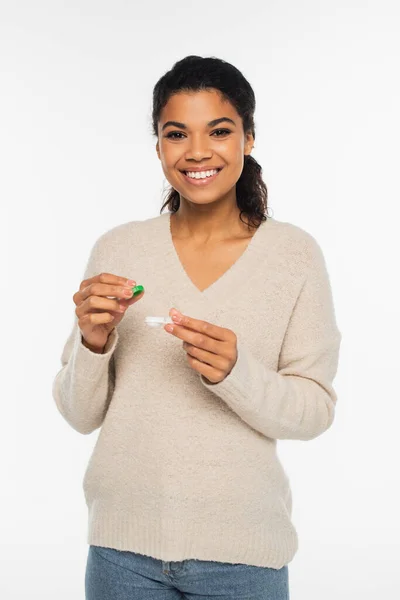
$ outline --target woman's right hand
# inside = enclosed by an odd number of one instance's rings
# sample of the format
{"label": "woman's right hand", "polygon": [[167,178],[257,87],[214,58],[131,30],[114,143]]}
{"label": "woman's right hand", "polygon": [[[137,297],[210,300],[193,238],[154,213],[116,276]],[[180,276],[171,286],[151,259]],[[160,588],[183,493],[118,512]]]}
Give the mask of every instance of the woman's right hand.
{"label": "woman's right hand", "polygon": [[[83,337],[83,344],[93,352],[102,353],[110,333],[123,319],[126,309],[143,297],[145,291],[133,298],[132,288],[137,284],[128,285],[128,279],[108,273],[102,273],[91,278],[82,281],[79,290],[73,296],[73,300],[76,306],[75,312],[78,318],[78,325]],[[129,297],[124,294],[125,288],[131,293]]]}

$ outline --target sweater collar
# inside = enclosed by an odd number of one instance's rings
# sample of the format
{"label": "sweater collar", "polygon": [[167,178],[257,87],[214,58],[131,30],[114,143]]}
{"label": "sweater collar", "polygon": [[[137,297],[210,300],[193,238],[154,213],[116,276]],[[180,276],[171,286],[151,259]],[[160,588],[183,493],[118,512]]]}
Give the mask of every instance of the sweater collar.
{"label": "sweater collar", "polygon": [[193,300],[224,301],[230,293],[235,293],[247,285],[249,278],[256,274],[269,250],[268,237],[272,235],[272,231],[275,220],[269,216],[266,221],[263,221],[253,235],[245,249],[235,262],[215,281],[203,291],[199,290],[188,276],[180,260],[172,239],[170,218],[172,213],[168,211],[160,215],[160,238],[166,251],[164,257],[169,270],[169,278],[180,286],[180,294],[188,296]]}

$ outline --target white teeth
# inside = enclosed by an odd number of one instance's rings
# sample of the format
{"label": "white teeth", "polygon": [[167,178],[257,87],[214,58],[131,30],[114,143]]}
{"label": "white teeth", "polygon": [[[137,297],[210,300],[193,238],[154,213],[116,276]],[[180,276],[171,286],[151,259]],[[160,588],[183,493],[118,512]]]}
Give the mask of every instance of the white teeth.
{"label": "white teeth", "polygon": [[193,172],[186,172],[186,175],[192,178],[198,179],[203,178],[209,177],[214,175],[219,172],[217,171],[219,170],[211,170],[213,171]]}

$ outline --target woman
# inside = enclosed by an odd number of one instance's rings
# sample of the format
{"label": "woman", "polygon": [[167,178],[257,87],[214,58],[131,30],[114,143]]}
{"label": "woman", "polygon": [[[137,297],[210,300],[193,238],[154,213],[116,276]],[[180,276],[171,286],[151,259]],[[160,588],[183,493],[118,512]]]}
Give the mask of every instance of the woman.
{"label": "woman", "polygon": [[[267,217],[267,192],[258,163],[253,159],[255,96],[249,83],[235,67],[219,59],[190,56],[176,63],[154,86],[153,123],[157,151],[165,176],[173,187],[159,217],[122,224],[103,234],[94,244],[80,288],[74,295],[76,320],[62,355],[62,368],[54,380],[53,393],[58,410],[74,429],[85,435],[101,427],[83,482],[89,514],[89,549],[85,580],[87,600],[171,600],[175,598],[281,600],[289,598],[288,567],[298,548],[297,533],[291,521],[292,501],[289,481],[276,453],[277,439],[310,440],[323,433],[333,421],[337,397],[332,385],[336,373],[341,335],[337,327],[329,279],[321,249],[313,236],[297,226]],[[145,316],[178,316],[178,321],[159,329],[147,327]],[[142,283],[146,291],[133,298],[131,287]]]}

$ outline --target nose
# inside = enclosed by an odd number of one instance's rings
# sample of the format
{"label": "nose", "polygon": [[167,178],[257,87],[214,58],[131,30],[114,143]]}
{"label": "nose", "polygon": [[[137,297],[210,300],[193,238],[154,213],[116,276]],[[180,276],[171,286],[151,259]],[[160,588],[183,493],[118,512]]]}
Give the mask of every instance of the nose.
{"label": "nose", "polygon": [[208,135],[205,139],[203,136],[192,136],[190,147],[185,154],[185,159],[188,160],[193,159],[199,161],[212,157],[212,152],[208,146],[208,142],[209,140]]}

